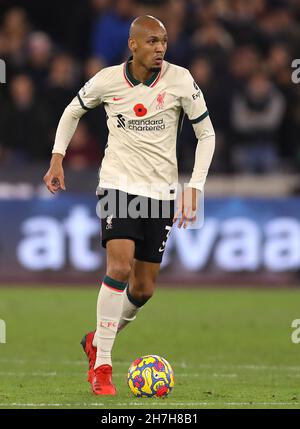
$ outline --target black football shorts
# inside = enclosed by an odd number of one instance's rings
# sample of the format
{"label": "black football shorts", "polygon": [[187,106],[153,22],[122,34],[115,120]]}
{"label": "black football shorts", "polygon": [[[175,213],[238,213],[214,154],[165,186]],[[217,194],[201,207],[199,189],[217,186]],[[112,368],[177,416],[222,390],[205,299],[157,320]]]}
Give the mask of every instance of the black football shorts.
{"label": "black football shorts", "polygon": [[99,200],[97,211],[101,218],[102,240],[102,245],[105,249],[107,241],[114,239],[132,239],[135,243],[135,259],[146,262],[161,263],[167,240],[170,234],[173,222],[174,212],[174,200],[158,200],[140,196],[129,194],[125,192],[113,189],[106,189],[98,196]]}

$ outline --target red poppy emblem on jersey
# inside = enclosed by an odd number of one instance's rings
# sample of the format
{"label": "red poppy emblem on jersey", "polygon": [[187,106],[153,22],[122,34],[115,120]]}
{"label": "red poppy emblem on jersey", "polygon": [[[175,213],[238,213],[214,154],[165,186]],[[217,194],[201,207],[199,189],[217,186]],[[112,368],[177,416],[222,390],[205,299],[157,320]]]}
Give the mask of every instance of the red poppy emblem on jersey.
{"label": "red poppy emblem on jersey", "polygon": [[134,111],[136,115],[136,116],[141,117],[145,115],[146,115],[147,111],[147,109],[143,104],[139,103],[134,106]]}

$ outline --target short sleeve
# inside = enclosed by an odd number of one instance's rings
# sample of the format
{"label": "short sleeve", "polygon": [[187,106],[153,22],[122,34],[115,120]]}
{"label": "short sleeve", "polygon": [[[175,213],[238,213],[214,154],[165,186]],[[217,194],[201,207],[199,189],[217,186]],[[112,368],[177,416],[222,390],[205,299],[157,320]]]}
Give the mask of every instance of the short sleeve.
{"label": "short sleeve", "polygon": [[78,91],[77,97],[79,101],[82,108],[86,110],[90,110],[96,107],[101,104],[103,95],[104,96],[106,88],[105,78],[103,69],[85,83],[85,85]]}
{"label": "short sleeve", "polygon": [[181,103],[184,110],[193,125],[199,122],[209,115],[202,91],[200,89],[194,80],[192,76],[188,70],[183,78],[182,87],[182,92]]}

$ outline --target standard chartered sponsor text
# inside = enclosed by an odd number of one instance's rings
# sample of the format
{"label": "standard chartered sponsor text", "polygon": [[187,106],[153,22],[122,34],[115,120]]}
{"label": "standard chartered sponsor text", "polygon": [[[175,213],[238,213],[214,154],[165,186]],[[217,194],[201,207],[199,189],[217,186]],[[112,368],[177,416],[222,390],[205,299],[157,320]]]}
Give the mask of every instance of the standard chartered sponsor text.
{"label": "standard chartered sponsor text", "polygon": [[128,123],[128,128],[133,131],[160,131],[165,129],[165,124],[163,119],[155,120],[148,119],[146,120],[129,120]]}

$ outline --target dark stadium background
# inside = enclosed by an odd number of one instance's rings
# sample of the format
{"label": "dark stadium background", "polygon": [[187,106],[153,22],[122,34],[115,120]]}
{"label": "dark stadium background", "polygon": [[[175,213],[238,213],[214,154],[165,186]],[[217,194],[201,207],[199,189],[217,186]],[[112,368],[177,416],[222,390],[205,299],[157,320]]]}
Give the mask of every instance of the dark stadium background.
{"label": "dark stadium background", "polygon": [[[5,61],[7,82],[0,85],[0,281],[5,284],[9,282],[95,283],[105,270],[105,258],[99,243],[99,223],[95,213],[97,173],[106,142],[105,112],[102,107],[90,112],[81,120],[65,159],[67,193],[52,198],[41,181],[48,167],[56,127],[63,110],[84,83],[101,68],[122,62],[128,57],[127,36],[130,23],[135,16],[146,13],[155,15],[165,23],[169,37],[167,60],[189,68],[204,93],[217,136],[216,150],[205,190],[205,222],[202,230],[181,232],[174,230],[165,257],[160,279],[164,283],[179,283],[183,281],[196,285],[217,284],[265,286],[297,285],[300,266],[300,201],[299,197],[300,145],[300,85],[291,76],[298,73],[291,65],[300,53],[300,0],[254,0],[217,0],[213,1],[197,0],[144,1],[122,0],[65,0],[61,2],[14,1],[0,1],[0,58]],[[188,179],[193,167],[196,142],[191,125],[185,120],[178,144],[178,162],[182,180]]]}

